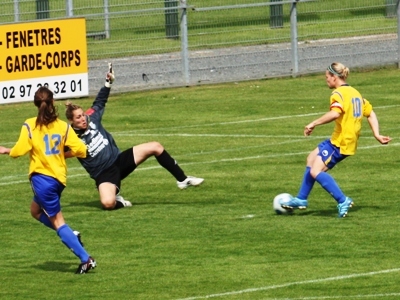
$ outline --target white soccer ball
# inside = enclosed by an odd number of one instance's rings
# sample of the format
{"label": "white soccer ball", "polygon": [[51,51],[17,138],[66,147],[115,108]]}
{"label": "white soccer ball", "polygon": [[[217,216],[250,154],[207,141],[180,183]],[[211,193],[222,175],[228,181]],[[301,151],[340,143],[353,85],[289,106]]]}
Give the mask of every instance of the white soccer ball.
{"label": "white soccer ball", "polygon": [[293,212],[290,210],[288,210],[284,208],[282,208],[281,203],[287,202],[291,200],[294,197],[288,193],[281,193],[274,198],[273,203],[273,208],[276,213],[280,215],[283,214],[290,214]]}

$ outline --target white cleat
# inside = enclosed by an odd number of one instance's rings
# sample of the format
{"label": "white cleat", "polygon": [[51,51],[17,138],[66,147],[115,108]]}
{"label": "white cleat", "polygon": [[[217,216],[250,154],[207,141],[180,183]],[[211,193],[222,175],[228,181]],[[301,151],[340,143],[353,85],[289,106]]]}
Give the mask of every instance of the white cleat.
{"label": "white cleat", "polygon": [[198,186],[203,183],[204,179],[203,178],[199,178],[191,176],[187,176],[187,178],[183,181],[181,182],[177,181],[177,184],[178,188],[183,189],[185,189],[191,186]]}
{"label": "white cleat", "polygon": [[120,195],[116,195],[116,201],[117,201],[123,204],[124,207],[131,207],[132,205],[132,203],[130,201],[126,200],[121,196]]}

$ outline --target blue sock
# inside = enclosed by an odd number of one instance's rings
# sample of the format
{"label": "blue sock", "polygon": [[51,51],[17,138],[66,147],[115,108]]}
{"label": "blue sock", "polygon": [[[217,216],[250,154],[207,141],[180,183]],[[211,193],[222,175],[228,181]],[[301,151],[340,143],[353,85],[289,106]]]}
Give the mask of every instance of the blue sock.
{"label": "blue sock", "polygon": [[70,227],[66,224],[65,224],[58,228],[57,233],[64,244],[78,257],[79,257],[82,263],[88,261],[89,257],[88,253],[85,250],[81,245],[77,237],[73,232]]}
{"label": "blue sock", "polygon": [[304,200],[308,200],[307,199],[312,189],[315,182],[315,179],[311,176],[310,171],[311,168],[307,166],[304,174],[302,183],[300,189],[298,193],[297,198]]}
{"label": "blue sock", "polygon": [[47,215],[45,213],[41,213],[39,220],[39,222],[40,222],[46,226],[54,230],[55,230]]}
{"label": "blue sock", "polygon": [[332,176],[325,172],[320,172],[316,178],[315,178],[318,183],[330,194],[332,195],[335,200],[339,203],[341,203],[345,201],[346,197]]}

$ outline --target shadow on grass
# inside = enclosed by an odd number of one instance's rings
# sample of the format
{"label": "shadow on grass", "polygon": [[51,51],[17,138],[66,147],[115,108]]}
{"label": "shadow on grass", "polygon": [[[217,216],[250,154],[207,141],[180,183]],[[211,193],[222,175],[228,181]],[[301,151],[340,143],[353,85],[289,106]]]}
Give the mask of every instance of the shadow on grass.
{"label": "shadow on grass", "polygon": [[[299,211],[295,211],[295,213],[291,215],[294,216],[306,216],[310,215],[322,217],[337,217],[338,213],[337,209],[335,207],[334,209],[316,210]],[[362,208],[361,207],[353,206],[349,211],[348,216],[351,216],[352,212],[355,212]]]}
{"label": "shadow on grass", "polygon": [[131,201],[133,210],[135,207],[144,206],[160,206],[164,205],[179,206],[208,206],[208,205],[212,206],[216,204],[216,202],[198,201],[186,201],[188,202],[180,201],[168,201],[158,200],[150,201],[152,200],[148,201],[140,201],[142,202],[136,201]]}
{"label": "shadow on grass", "polygon": [[100,200],[92,200],[88,201],[83,200],[79,201],[71,202],[67,205],[63,205],[63,207],[73,206],[74,207],[91,207],[98,208],[99,210],[103,210],[102,209],[101,205]]}
{"label": "shadow on grass", "polygon": [[[335,208],[330,208],[332,209],[316,210],[309,209],[305,210],[295,210],[293,213],[289,214],[280,215],[280,216],[285,217],[297,217],[310,216],[327,217],[331,218],[332,217],[337,217],[338,213],[337,209]],[[355,212],[361,209],[361,207],[353,206],[349,211],[349,216],[351,216],[352,212]]]}
{"label": "shadow on grass", "polygon": [[78,260],[76,264],[77,265],[72,264],[72,263],[56,261],[48,261],[40,264],[34,265],[34,267],[41,270],[55,272],[70,273],[74,273],[78,267],[79,263]]}
{"label": "shadow on grass", "polygon": [[[368,8],[363,8],[351,9],[350,12],[351,15],[364,17],[365,18],[367,16],[371,17],[374,16],[386,16],[386,7],[378,7],[380,8],[374,7],[366,7]],[[393,5],[393,11],[396,5]]]}
{"label": "shadow on grass", "polygon": [[[176,202],[157,200],[155,201],[140,201],[142,202],[136,201],[131,201],[133,208],[134,206],[145,205],[197,205],[197,204],[201,205],[208,204],[212,205],[216,203],[215,201],[211,201],[207,202],[203,201],[197,202],[190,201],[192,202]],[[71,202],[67,205],[63,205],[63,207],[69,207],[67,206],[78,207],[87,207],[96,208],[100,210],[103,210],[101,205],[100,200],[93,200],[91,201],[81,201]]]}

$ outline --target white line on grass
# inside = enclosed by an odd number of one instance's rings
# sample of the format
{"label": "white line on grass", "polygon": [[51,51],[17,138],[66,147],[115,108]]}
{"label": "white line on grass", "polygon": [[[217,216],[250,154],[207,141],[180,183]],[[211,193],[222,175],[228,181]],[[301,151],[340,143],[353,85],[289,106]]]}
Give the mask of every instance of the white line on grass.
{"label": "white line on grass", "polygon": [[[162,131],[174,129],[194,128],[207,127],[221,125],[229,125],[247,123],[262,122],[267,121],[271,121],[283,119],[288,119],[306,117],[325,114],[326,111],[322,112],[317,112],[311,113],[285,116],[269,117],[257,119],[251,119],[235,121],[223,122],[203,124],[199,124],[183,126],[168,127],[156,128],[152,128],[138,129],[130,131],[118,132],[114,132],[111,134],[119,135],[123,135],[130,132],[147,131],[157,130],[158,131]],[[396,107],[399,107],[400,105],[390,105],[386,106],[377,106],[373,109],[384,109]]]}
{"label": "white line on grass", "polygon": [[[191,297],[178,299],[179,300],[189,300],[204,299],[220,297],[234,295],[243,294],[262,291],[274,289],[283,288],[295,285],[301,285],[315,283],[319,283],[331,281],[344,280],[344,279],[378,275],[383,274],[398,272],[400,271],[400,268],[391,269],[371,272],[363,273],[359,273],[346,275],[311,280],[292,282],[278,285],[274,285],[256,288],[252,288],[236,291],[200,296]],[[314,299],[312,298],[300,298],[303,299]]]}
{"label": "white line on grass", "polygon": [[[161,129],[184,128],[191,128],[218,125],[216,124],[224,125],[255,122],[266,121],[289,118],[310,116],[315,115],[322,114],[323,112],[319,113],[303,114],[289,116],[283,116],[249,120],[204,124],[200,124],[188,126],[164,128]],[[210,134],[162,134],[165,136],[193,136],[197,137],[201,136],[212,137],[210,136],[219,137],[237,137],[241,138],[245,137],[270,138],[298,138],[298,136],[284,135],[232,135]],[[267,155],[263,155],[240,158],[224,159],[205,162],[201,162],[181,164],[182,165],[204,164],[224,162],[237,161],[282,156],[288,156],[308,154],[308,152],[298,152],[296,153],[279,154]],[[133,135],[140,136],[140,135],[149,136],[152,134],[137,134],[138,129],[134,131],[114,132],[115,135],[128,136]],[[0,186],[23,183],[27,183],[27,180],[17,180],[19,181],[4,182],[0,182]],[[201,154],[210,154],[220,152],[226,152],[230,150],[217,150],[215,151],[195,153],[196,155]],[[1,181],[15,177],[27,176],[25,174],[21,175],[17,175],[0,177]],[[68,178],[85,176],[87,174],[75,174],[73,175],[68,175]],[[376,108],[387,108],[398,107],[399,105],[391,105],[387,106],[375,107]],[[155,167],[141,168],[137,170],[149,170],[161,167],[157,166]],[[365,149],[377,147],[381,145],[365,147],[360,147],[357,149]],[[80,168],[69,168],[69,170],[73,170],[78,169],[82,170],[84,168],[78,167]],[[313,136],[312,139],[321,138],[327,138],[325,137]],[[286,141],[278,144],[282,144],[290,142],[292,143],[295,141]],[[296,141],[305,141],[305,139],[297,139]],[[157,130],[154,128],[152,129],[141,129],[144,130]],[[396,146],[400,144],[390,144]],[[5,144],[13,144],[11,143],[2,143]],[[131,132],[137,132],[132,134]],[[156,137],[158,134],[154,134]]]}
{"label": "white line on grass", "polygon": [[[165,136],[169,137],[173,136],[188,137],[202,137],[233,138],[288,138],[286,139],[293,138],[299,138],[299,135],[294,136],[290,135],[262,135],[240,134],[203,134],[181,133],[170,133],[172,134],[164,133],[153,133],[155,134],[147,133],[141,133],[127,132],[125,133],[120,133],[114,134],[112,135],[119,136]],[[323,137],[326,138],[326,136]]]}
{"label": "white line on grass", "polygon": [[285,298],[266,298],[263,300],[280,300],[278,299],[285,300],[314,300],[335,299],[342,299],[367,298],[371,298],[392,297],[396,297],[400,296],[400,293],[388,293],[384,294],[370,294],[358,295],[338,296],[328,296],[310,297]]}
{"label": "white line on grass", "polygon": [[247,123],[270,121],[282,119],[288,119],[295,118],[312,116],[322,114],[324,113],[319,112],[321,113],[314,113],[284,116],[272,117],[263,118],[257,119],[251,119],[235,121],[223,122],[214,123],[200,124],[191,125],[183,126],[156,128],[151,128],[141,129],[130,131],[119,132],[115,132],[111,133],[114,134],[118,135],[123,134],[131,132],[143,131],[158,130],[158,131],[163,130],[180,129],[187,128],[191,128],[210,127],[220,125],[229,125]]}
{"label": "white line on grass", "polygon": [[[127,133],[122,133],[112,134],[115,136],[127,136],[131,137],[133,136],[148,137],[146,136],[152,137],[156,136],[169,137],[200,137],[233,138],[278,138],[291,139],[295,138],[295,141],[304,141],[307,139],[326,139],[327,135],[321,136],[312,135],[314,136],[305,137],[300,135],[262,135],[240,134],[203,134],[181,133],[172,133],[168,134],[164,133],[143,133],[125,132]],[[374,139],[374,136],[361,136],[360,139]],[[293,142],[293,140],[291,140],[286,143]]]}
{"label": "white line on grass", "polygon": [[27,178],[26,180],[13,181],[9,182],[0,182],[0,186],[6,186],[10,185],[23,183],[27,183],[29,182]]}
{"label": "white line on grass", "polygon": [[[198,162],[184,163],[180,163],[181,166],[194,165],[221,163],[241,161],[257,159],[264,159],[278,157],[287,156],[306,155],[311,151],[301,151],[303,152],[284,153],[280,153],[265,155],[261,155],[245,157],[228,158],[224,159],[213,160]],[[16,184],[22,183],[26,183],[28,180],[19,180],[21,181],[0,182],[0,186]],[[158,165],[157,166],[145,167],[136,169],[135,172],[140,171],[145,171],[154,169],[158,169],[163,168]],[[380,147],[386,147],[379,144],[376,145],[360,147],[357,149],[361,150],[364,149],[368,149]],[[83,174],[78,174],[68,175],[68,178],[71,178],[84,176],[88,175],[85,173],[81,173]],[[392,146],[400,146],[400,143],[389,144]],[[70,168],[73,169],[78,169],[83,170],[83,168]],[[4,177],[0,177],[0,181],[4,180]]]}

